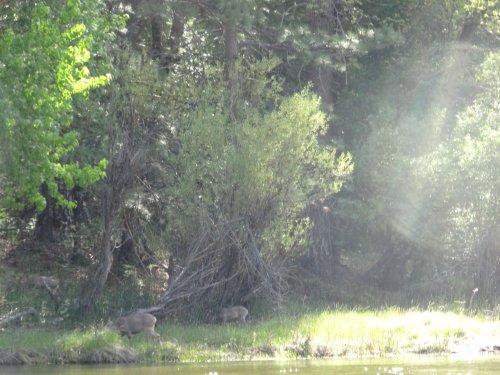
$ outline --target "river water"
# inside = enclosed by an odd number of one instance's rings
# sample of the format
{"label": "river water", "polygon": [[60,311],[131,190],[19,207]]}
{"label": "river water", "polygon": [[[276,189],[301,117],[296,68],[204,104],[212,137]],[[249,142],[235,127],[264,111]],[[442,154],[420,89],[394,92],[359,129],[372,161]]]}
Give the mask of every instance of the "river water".
{"label": "river water", "polygon": [[362,374],[371,375],[394,374],[398,375],[411,374],[462,375],[481,375],[500,374],[500,356],[478,356],[469,358],[449,357],[421,357],[382,359],[315,360],[293,361],[269,361],[221,363],[187,364],[155,366],[138,366],[134,365],[124,366],[77,366],[73,365],[59,366],[34,366],[0,367],[0,375],[42,375],[46,374],[57,375],[187,375],[289,375],[296,374],[331,375],[347,375]]}

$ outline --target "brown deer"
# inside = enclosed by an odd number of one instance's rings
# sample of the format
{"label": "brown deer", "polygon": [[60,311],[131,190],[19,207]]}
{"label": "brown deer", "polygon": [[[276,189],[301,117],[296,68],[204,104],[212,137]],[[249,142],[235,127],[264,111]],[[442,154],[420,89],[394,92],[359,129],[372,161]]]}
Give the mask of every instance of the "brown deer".
{"label": "brown deer", "polygon": [[227,322],[236,321],[239,323],[245,323],[246,316],[248,315],[248,311],[245,307],[241,306],[233,306],[231,307],[223,308],[220,313],[220,317],[223,325]]}
{"label": "brown deer", "polygon": [[153,338],[158,338],[160,341],[160,335],[155,331],[156,317],[148,313],[142,312],[138,312],[125,316],[119,318],[113,322],[108,323],[107,327],[111,329],[117,330],[123,336],[127,336],[130,342],[133,335],[143,332],[146,337]]}

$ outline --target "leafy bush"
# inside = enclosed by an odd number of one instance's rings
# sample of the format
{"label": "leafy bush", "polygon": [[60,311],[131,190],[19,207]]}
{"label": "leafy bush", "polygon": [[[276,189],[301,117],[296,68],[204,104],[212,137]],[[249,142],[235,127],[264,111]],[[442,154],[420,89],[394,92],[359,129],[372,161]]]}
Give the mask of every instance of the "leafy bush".
{"label": "leafy bush", "polygon": [[172,183],[168,193],[175,204],[171,206],[169,222],[177,235],[185,242],[192,238],[205,218],[218,222],[240,217],[248,221],[252,230],[258,235],[261,245],[268,253],[280,249],[288,249],[305,238],[308,220],[299,216],[306,205],[338,191],[352,169],[350,155],[338,152],[330,145],[320,143],[319,137],[327,131],[327,120],[320,108],[320,99],[308,89],[289,97],[280,98],[277,83],[265,75],[273,67],[272,62],[263,61],[248,68],[240,67],[240,73],[251,85],[244,86],[230,97],[217,81],[209,83],[201,89],[196,100],[196,108],[182,119],[178,130],[177,141],[180,149],[171,158],[176,178]]}

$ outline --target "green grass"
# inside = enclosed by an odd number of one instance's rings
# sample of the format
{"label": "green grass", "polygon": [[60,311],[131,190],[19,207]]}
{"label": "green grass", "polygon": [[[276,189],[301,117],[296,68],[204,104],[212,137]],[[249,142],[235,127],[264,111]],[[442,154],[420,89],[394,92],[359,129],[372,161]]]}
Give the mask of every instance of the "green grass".
{"label": "green grass", "polygon": [[15,349],[24,348],[32,350],[45,350],[48,343],[54,343],[59,336],[59,333],[45,329],[25,329],[22,328],[18,329],[11,329],[0,334],[0,348],[7,349]]}
{"label": "green grass", "polygon": [[252,321],[245,325],[180,325],[166,322],[157,326],[163,342],[148,341],[141,335],[134,337],[131,342],[104,328],[67,331],[54,331],[46,329],[16,329],[0,333],[0,349],[13,349],[39,351],[44,355],[39,358],[48,358],[48,362],[59,363],[92,362],[115,362],[120,360],[124,354],[115,350],[129,350],[131,357],[124,358],[146,362],[194,362],[243,360],[263,358],[310,358],[352,356],[386,356],[412,353],[421,354],[447,353],[453,345],[458,346],[472,337],[500,338],[500,323],[497,319],[486,316],[471,316],[458,312],[407,310],[396,308],[388,308],[380,310],[330,309],[291,316],[278,316],[260,321]]}
{"label": "green grass", "polygon": [[478,334],[487,319],[483,318],[472,318],[462,314],[449,312],[432,312],[391,309],[376,311],[338,310],[308,313],[300,317],[280,317],[241,326],[212,326],[204,325],[186,326],[171,324],[159,325],[158,330],[167,342],[173,343],[180,353],[180,360],[187,361],[242,359],[264,356],[283,357],[321,357],[325,356],[370,355],[382,356],[407,353],[426,353],[447,352],[450,341],[463,339],[467,334]]}

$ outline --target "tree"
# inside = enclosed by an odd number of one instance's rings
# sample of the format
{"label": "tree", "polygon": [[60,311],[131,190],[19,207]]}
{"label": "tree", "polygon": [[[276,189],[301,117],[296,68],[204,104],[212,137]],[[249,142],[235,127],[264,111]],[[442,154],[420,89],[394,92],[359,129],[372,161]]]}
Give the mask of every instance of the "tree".
{"label": "tree", "polygon": [[103,177],[106,164],[102,159],[97,166],[83,166],[77,161],[71,159],[71,154],[78,146],[79,134],[72,127],[73,109],[72,98],[76,95],[86,96],[92,89],[107,84],[111,77],[100,73],[97,66],[88,63],[94,54],[102,52],[102,43],[111,38],[111,29],[115,24],[102,15],[102,4],[92,1],[83,5],[77,0],[70,0],[61,5],[57,0],[21,5],[13,1],[2,4],[2,14],[7,27],[0,38],[0,88],[1,96],[0,131],[2,142],[2,162],[5,179],[2,190],[2,202],[6,207],[17,208],[33,205],[39,213],[46,207],[48,197],[53,197],[58,205],[73,208],[77,203],[67,199],[61,191],[63,187],[70,190],[76,186],[89,186]]}
{"label": "tree", "polygon": [[264,247],[270,251],[274,244],[279,248],[288,249],[294,241],[289,239],[280,245],[280,238],[292,237],[299,232],[300,225],[292,229],[306,205],[338,191],[343,181],[350,172],[352,167],[348,154],[338,153],[331,145],[320,144],[317,137],[327,130],[326,116],[320,111],[320,100],[307,90],[287,98],[279,98],[279,85],[272,79],[265,79],[266,72],[274,67],[274,60],[264,60],[245,67],[240,66],[239,77],[247,77],[246,81],[240,83],[240,91],[232,94],[232,102],[238,103],[229,108],[224,105],[227,93],[216,82],[206,85],[196,98],[197,108],[181,120],[178,131],[179,150],[171,156],[170,164],[174,166],[172,176],[176,176],[168,193],[179,206],[172,207],[172,223],[185,233],[185,238],[190,238],[196,230],[200,216],[207,215],[216,222],[242,217],[248,218],[251,230],[259,237],[266,233],[269,244]]}
{"label": "tree", "polygon": [[180,248],[176,254],[186,266],[162,298],[162,303],[169,305],[175,301],[189,305],[196,295],[196,304],[203,307],[203,311],[214,311],[223,304],[248,301],[258,296],[263,298],[270,297],[277,303],[282,284],[277,280],[285,280],[290,266],[287,260],[294,259],[306,249],[310,219],[304,215],[305,207],[337,193],[352,170],[350,155],[338,151],[329,143],[319,141],[319,137],[325,134],[328,125],[326,116],[321,110],[321,100],[307,88],[293,96],[283,96],[279,83],[273,77],[267,78],[277,62],[276,58],[235,63],[235,77],[239,77],[234,86],[228,87],[221,66],[205,77],[206,82],[190,97],[197,105],[181,116],[173,138],[178,147],[169,156],[166,165],[171,167],[166,178],[168,185],[161,196],[170,203],[167,209],[168,237],[172,243],[177,242]]}
{"label": "tree", "polygon": [[497,244],[500,239],[500,232],[498,228],[500,207],[498,170],[500,170],[500,103],[498,93],[500,86],[500,54],[495,51],[488,54],[478,70],[477,83],[482,89],[471,105],[459,114],[457,123],[449,142],[443,144],[422,160],[422,170],[428,181],[429,194],[442,222],[439,228],[447,229],[433,234],[440,240],[446,250],[444,254],[448,263],[444,270],[461,280],[466,294],[478,287],[480,298],[494,300],[499,288],[497,281],[500,271],[500,255]]}
{"label": "tree", "polygon": [[[495,45],[495,39],[480,27],[483,21],[465,33],[472,10],[464,7],[465,2],[425,1],[427,7],[419,7],[419,3],[391,1],[382,4],[364,4],[381,18],[379,23],[400,28],[391,43],[382,45],[361,58],[359,74],[337,105],[337,124],[345,131],[347,144],[353,147],[353,156],[356,166],[353,177],[354,182],[347,199],[338,206],[339,214],[352,220],[351,228],[362,229],[363,237],[357,232],[346,231],[337,233],[340,242],[350,241],[351,249],[379,254],[380,258],[367,274],[382,286],[400,289],[402,285],[413,285],[412,293],[442,292],[441,287],[449,283],[450,269],[456,269],[457,263],[451,261],[451,254],[465,254],[457,250],[462,234],[450,225],[448,214],[452,216],[462,211],[459,195],[452,204],[449,188],[462,186],[465,181],[457,170],[451,166],[463,157],[458,155],[465,150],[456,143],[457,130],[461,127],[463,114],[482,90],[484,83],[479,83],[473,75],[488,49]],[[445,177],[447,168],[457,171],[455,178]],[[450,157],[440,149],[453,150],[454,158]],[[456,246],[450,246],[448,241],[453,238]],[[459,215],[462,224],[466,216]],[[487,162],[485,168],[494,167]]]}

